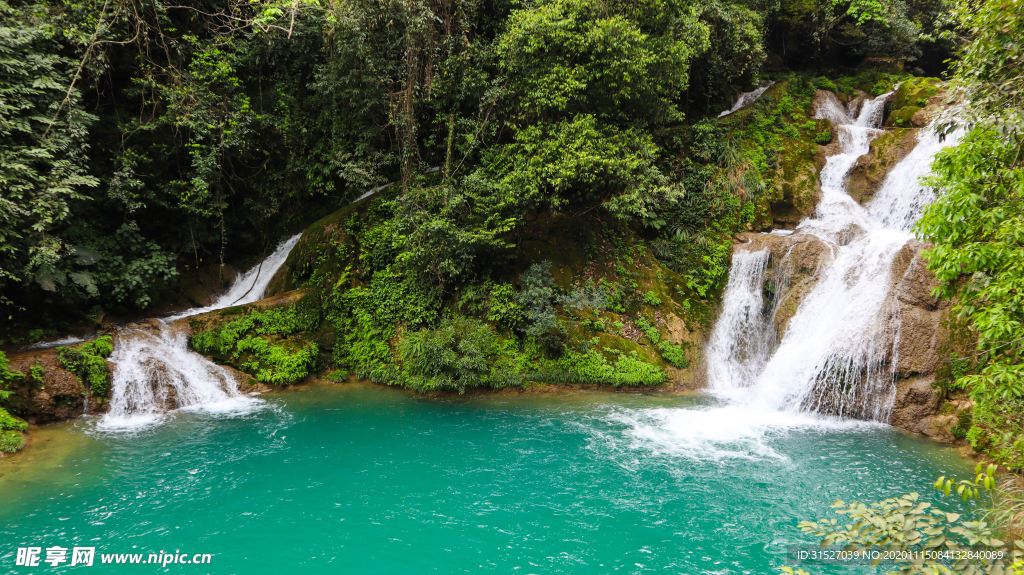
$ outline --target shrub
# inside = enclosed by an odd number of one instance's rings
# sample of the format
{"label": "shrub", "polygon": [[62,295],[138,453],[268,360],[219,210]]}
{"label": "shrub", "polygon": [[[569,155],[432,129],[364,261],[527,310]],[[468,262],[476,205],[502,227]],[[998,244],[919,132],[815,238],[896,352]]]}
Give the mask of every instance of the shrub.
{"label": "shrub", "polygon": [[288,385],[296,383],[307,377],[315,365],[319,351],[316,343],[310,343],[304,346],[290,349],[284,345],[272,343],[263,337],[253,336],[237,341],[235,358],[244,353],[251,354],[252,359],[242,363],[240,367],[261,382],[276,385]]}
{"label": "shrub", "polygon": [[985,430],[979,427],[972,427],[965,433],[965,438],[971,445],[974,450],[980,452],[989,446],[990,441]]}
{"label": "shrub", "polygon": [[452,390],[464,393],[467,389],[481,387],[499,388],[522,385],[523,381],[515,368],[513,359],[516,354],[511,342],[503,342],[490,326],[478,320],[461,316],[446,317],[437,329],[426,329],[410,333],[399,345],[400,367],[397,374],[397,383],[417,391]]}
{"label": "shrub", "polygon": [[513,328],[521,324],[524,318],[524,309],[517,299],[518,294],[511,284],[498,284],[491,289],[490,293],[487,319],[507,328]]}
{"label": "shrub", "polygon": [[531,266],[521,277],[522,289],[518,296],[518,301],[522,308],[528,326],[524,330],[526,335],[535,339],[540,343],[550,348],[554,348],[561,344],[564,334],[564,327],[557,317],[553,304],[555,296],[554,279],[550,271],[550,262],[545,261]]}
{"label": "shrub", "polygon": [[329,381],[337,383],[341,383],[345,382],[349,379],[350,373],[346,370],[332,370],[326,374],[325,378]]}
{"label": "shrub", "polygon": [[636,352],[623,353],[605,348],[607,352],[618,356],[614,363],[609,362],[603,353],[595,349],[580,353],[567,348],[552,368],[544,372],[530,375],[535,381],[599,384],[616,386],[653,386],[663,384],[667,379],[667,374],[659,367],[638,359]]}
{"label": "shrub", "polygon": [[814,136],[814,142],[820,145],[825,145],[829,144],[832,140],[832,134],[831,130],[825,130],[818,133]]}
{"label": "shrub", "polygon": [[815,79],[815,86],[820,89],[827,90],[834,92],[838,91],[837,85],[829,79],[823,76]]}
{"label": "shrub", "polygon": [[7,411],[0,408],[0,430],[9,431],[7,430],[20,431],[24,431],[27,427],[27,423],[11,416]]}

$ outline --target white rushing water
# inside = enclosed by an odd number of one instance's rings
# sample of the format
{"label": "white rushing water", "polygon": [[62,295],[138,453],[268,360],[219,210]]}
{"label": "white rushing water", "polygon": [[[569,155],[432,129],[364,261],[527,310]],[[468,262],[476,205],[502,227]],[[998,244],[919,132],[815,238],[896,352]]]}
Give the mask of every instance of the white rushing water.
{"label": "white rushing water", "polygon": [[749,105],[754,102],[767,90],[776,83],[772,81],[752,91],[739,94],[736,101],[731,108],[720,113],[718,117],[721,118],[731,114]]}
{"label": "white rushing water", "polygon": [[102,430],[134,430],[159,422],[166,412],[175,409],[199,410],[217,413],[247,413],[260,406],[260,401],[239,393],[235,379],[229,371],[188,348],[188,333],[179,321],[190,316],[232,306],[255,302],[261,299],[272,278],[285,262],[288,255],[300,238],[300,234],[285,240],[262,262],[237,278],[226,293],[218,297],[212,305],[193,309],[151,322],[151,326],[126,328],[117,333],[115,350],[109,359],[116,364],[113,376],[110,409],[97,426]]}
{"label": "white rushing water", "polygon": [[895,393],[894,373],[899,339],[900,318],[892,288],[891,268],[896,254],[912,237],[910,230],[934,195],[917,180],[928,172],[935,153],[957,142],[956,134],[941,141],[932,130],[921,130],[914,150],[894,167],[867,206],[860,205],[845,191],[849,172],[877,135],[888,93],[875,99],[858,101],[847,107],[833,98],[821,105],[816,117],[830,119],[837,128],[838,151],[828,158],[820,176],[821,196],[815,214],[801,222],[793,233],[771,233],[791,240],[790,251],[801,241],[820,241],[827,247],[815,275],[816,280],[803,297],[782,334],[776,332],[776,308],[787,288],[791,270],[770,258],[769,250],[753,246],[735,251],[721,311],[706,350],[709,387],[721,404],[697,409],[652,409],[623,419],[636,441],[652,450],[703,460],[780,457],[771,447],[772,438],[798,429],[806,432],[826,428],[858,428],[887,422]]}
{"label": "white rushing water", "polygon": [[826,244],[832,256],[820,265],[817,281],[804,297],[781,337],[774,333],[774,311],[761,303],[767,265],[749,263],[768,259],[767,251],[735,253],[721,318],[716,326],[707,351],[710,388],[734,402],[780,412],[811,412],[887,422],[895,394],[894,374],[900,326],[899,310],[892,295],[891,269],[895,256],[912,237],[909,231],[933,195],[919,184],[918,177],[927,173],[935,153],[956,142],[955,136],[940,142],[933,130],[920,131],[915,149],[894,167],[867,208],[860,205],[845,192],[848,173],[858,158],[868,152],[870,143],[876,136],[887,94],[864,102],[855,118],[834,99],[819,108],[818,117],[831,119],[838,126],[839,152],[829,157],[820,175],[821,199],[814,216],[801,222],[794,233],[810,235]]}

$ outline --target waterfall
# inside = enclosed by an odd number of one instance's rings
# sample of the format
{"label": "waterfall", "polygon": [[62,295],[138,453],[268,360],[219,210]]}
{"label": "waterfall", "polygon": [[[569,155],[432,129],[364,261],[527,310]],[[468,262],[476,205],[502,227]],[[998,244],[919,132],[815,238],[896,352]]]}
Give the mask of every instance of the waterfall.
{"label": "waterfall", "polygon": [[166,412],[176,409],[200,410],[221,413],[245,413],[257,407],[260,402],[239,392],[235,378],[227,369],[215,364],[188,348],[188,333],[183,318],[232,306],[255,302],[261,299],[272,278],[284,263],[301,236],[297,234],[282,242],[269,257],[236,279],[226,293],[218,297],[212,305],[188,310],[165,318],[152,320],[147,325],[123,327],[116,335],[115,351],[109,359],[116,364],[113,376],[110,409],[100,422],[99,428],[106,430],[133,430],[158,422]]}
{"label": "waterfall", "polygon": [[720,113],[718,117],[721,118],[731,114],[749,105],[755,101],[768,89],[776,82],[771,81],[764,85],[752,91],[739,94],[735,103],[731,108]]}
{"label": "waterfall", "polygon": [[[857,159],[869,151],[871,141],[882,133],[878,128],[888,93],[853,107],[844,108],[833,96],[820,105],[815,117],[830,119],[837,128],[838,152],[828,158],[820,175],[821,197],[814,215],[801,222],[790,237],[823,243],[825,249],[815,272],[815,283],[802,297],[783,334],[776,335],[774,300],[784,288],[779,283],[790,274],[754,240],[750,248],[739,248],[734,255],[722,311],[707,348],[708,374],[711,390],[741,404],[781,412],[809,412],[886,422],[895,396],[895,375],[900,323],[899,310],[892,293],[892,265],[897,253],[912,236],[909,232],[924,206],[935,198],[917,179],[928,172],[934,153],[957,142],[954,136],[941,141],[931,128],[920,131],[915,149],[894,167],[866,208],[846,194],[847,175]],[[774,265],[775,280],[765,282]],[[765,286],[774,286],[775,293],[766,293]]]}

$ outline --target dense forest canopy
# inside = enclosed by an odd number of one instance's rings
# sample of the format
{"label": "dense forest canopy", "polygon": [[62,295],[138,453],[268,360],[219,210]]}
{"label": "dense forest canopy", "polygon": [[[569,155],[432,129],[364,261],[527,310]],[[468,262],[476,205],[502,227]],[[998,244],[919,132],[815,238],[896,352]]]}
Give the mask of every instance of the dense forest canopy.
{"label": "dense forest canopy", "polygon": [[[92,0],[80,2],[0,2],[1,175],[0,299],[8,319],[50,327],[97,306],[122,313],[146,309],[160,297],[160,288],[187,270],[266,252],[285,232],[294,231],[376,186],[396,182],[403,192],[395,230],[396,261],[445,290],[486,271],[479,254],[501,255],[525,214],[548,210],[574,213],[595,209],[642,227],[700,230],[724,208],[714,189],[742,173],[743,159],[720,149],[695,159],[705,171],[677,164],[679,129],[727,106],[733,93],[754,87],[767,67],[822,71],[855,65],[869,54],[885,54],[936,74],[957,43],[956,29],[942,0],[709,1],[657,0],[632,1],[372,0],[149,3]],[[677,208],[688,193],[687,210]]]}

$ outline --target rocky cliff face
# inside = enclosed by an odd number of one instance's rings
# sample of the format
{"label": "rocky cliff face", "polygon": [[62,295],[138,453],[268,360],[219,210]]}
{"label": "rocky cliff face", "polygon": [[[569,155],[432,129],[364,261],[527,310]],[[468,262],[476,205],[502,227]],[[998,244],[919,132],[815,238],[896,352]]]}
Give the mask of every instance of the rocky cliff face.
{"label": "rocky cliff face", "polygon": [[[901,250],[892,265],[888,303],[899,323],[899,329],[892,332],[893,340],[883,342],[880,348],[894,350],[888,358],[886,368],[895,371],[897,390],[890,423],[895,426],[943,441],[954,441],[950,428],[957,420],[955,413],[940,415],[941,396],[932,385],[942,364],[940,352],[947,337],[946,321],[950,303],[931,296],[931,291],[937,284],[936,276],[927,270],[922,254],[928,245],[911,239]],[[828,244],[811,235],[798,232],[786,235],[745,233],[738,235],[734,250],[769,250],[769,271],[764,289],[765,297],[770,300],[775,330],[780,339],[802,301],[818,281],[822,270],[833,259],[833,251]]]}

